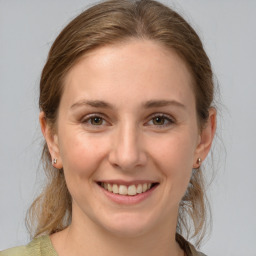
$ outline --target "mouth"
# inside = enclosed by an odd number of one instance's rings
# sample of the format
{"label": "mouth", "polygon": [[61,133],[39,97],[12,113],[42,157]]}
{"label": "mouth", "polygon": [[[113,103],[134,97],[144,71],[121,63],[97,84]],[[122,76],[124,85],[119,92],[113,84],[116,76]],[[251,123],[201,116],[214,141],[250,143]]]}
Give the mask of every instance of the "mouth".
{"label": "mouth", "polygon": [[157,186],[160,183],[143,183],[126,185],[124,184],[119,184],[104,182],[97,182],[97,184],[103,188],[105,190],[113,194],[115,194],[125,196],[134,196],[145,193]]}

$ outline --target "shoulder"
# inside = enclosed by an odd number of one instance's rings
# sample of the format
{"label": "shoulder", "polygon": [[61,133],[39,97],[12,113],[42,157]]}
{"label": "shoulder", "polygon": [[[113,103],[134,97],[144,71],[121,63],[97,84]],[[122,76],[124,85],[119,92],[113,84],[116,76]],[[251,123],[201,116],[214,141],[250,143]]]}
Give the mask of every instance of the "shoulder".
{"label": "shoulder", "polygon": [[17,247],[16,247],[2,251],[0,251],[0,256],[24,256],[28,255],[26,253],[26,246],[19,246]]}
{"label": "shoulder", "polygon": [[0,256],[57,256],[57,254],[54,249],[51,243],[49,236],[44,236],[37,238],[30,242],[28,245],[24,246],[15,247],[10,249],[0,252]]}

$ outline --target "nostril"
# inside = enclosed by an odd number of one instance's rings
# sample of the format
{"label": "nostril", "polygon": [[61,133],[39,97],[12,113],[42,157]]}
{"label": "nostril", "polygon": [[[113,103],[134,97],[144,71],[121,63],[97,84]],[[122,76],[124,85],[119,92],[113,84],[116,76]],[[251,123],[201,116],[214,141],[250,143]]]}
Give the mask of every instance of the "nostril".
{"label": "nostril", "polygon": [[135,171],[137,167],[145,166],[147,161],[147,157],[145,153],[139,146],[139,142],[133,138],[129,139],[130,135],[124,135],[118,142],[118,143],[114,145],[111,151],[108,156],[109,163],[115,168],[121,171],[125,171],[130,172]]}

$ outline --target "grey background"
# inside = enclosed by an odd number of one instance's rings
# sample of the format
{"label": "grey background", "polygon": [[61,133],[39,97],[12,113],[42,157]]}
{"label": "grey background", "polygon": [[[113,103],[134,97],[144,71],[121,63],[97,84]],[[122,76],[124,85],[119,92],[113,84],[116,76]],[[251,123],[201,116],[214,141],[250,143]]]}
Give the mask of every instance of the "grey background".
{"label": "grey background", "polygon": [[[255,184],[256,174],[255,162],[256,156],[255,152],[256,138],[255,133],[256,119],[255,115],[256,105],[255,97],[256,93],[255,79],[256,41],[256,0],[177,0],[175,1],[161,1],[171,5],[191,23],[200,35],[212,62],[214,71],[218,80],[222,97],[221,115],[218,120],[219,124],[218,133],[223,139],[216,141],[215,162],[216,176],[209,189],[213,215],[213,229],[208,241],[202,246],[202,251],[211,256],[256,256],[256,188]],[[40,149],[42,139],[38,123],[38,86],[41,72],[50,46],[57,35],[64,26],[87,6],[95,1],[69,0],[0,0],[0,164],[0,250],[17,245],[23,244],[29,241],[29,236],[25,229],[24,220],[26,211],[44,180],[39,167]]]}

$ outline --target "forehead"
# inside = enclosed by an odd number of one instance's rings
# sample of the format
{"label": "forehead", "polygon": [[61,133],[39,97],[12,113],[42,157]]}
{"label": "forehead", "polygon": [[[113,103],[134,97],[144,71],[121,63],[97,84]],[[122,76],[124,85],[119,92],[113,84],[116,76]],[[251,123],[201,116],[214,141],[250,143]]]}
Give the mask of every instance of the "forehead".
{"label": "forehead", "polygon": [[68,99],[78,100],[82,97],[95,97],[98,99],[104,99],[108,98],[113,100],[111,96],[120,95],[115,99],[118,103],[118,99],[125,100],[134,99],[140,97],[146,100],[150,100],[155,97],[168,98],[170,97],[175,100],[186,101],[190,97],[194,98],[192,78],[190,73],[184,61],[178,56],[174,50],[167,49],[163,46],[155,42],[148,40],[136,40],[135,39],[126,42],[102,47],[92,51],[81,58],[78,63],[74,65],[65,78],[64,85],[64,97]]}

